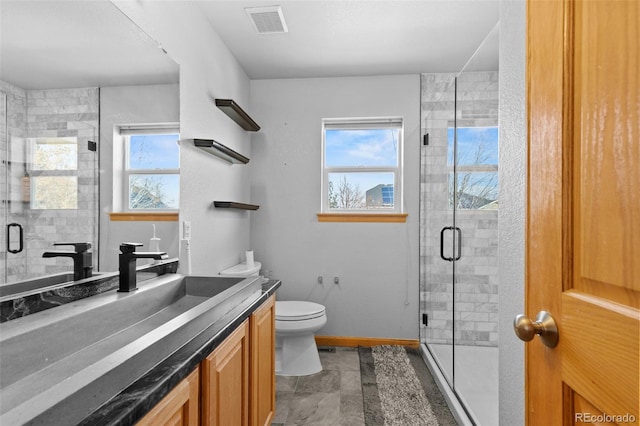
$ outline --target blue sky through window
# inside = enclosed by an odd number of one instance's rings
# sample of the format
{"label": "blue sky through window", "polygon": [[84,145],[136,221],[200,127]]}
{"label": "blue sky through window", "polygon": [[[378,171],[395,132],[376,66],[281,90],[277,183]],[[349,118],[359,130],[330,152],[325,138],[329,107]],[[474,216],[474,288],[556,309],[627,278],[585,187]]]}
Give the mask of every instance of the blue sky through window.
{"label": "blue sky through window", "polygon": [[134,135],[130,136],[129,144],[129,169],[179,169],[179,147],[177,143],[179,137],[176,133],[169,135]]}
{"label": "blue sky through window", "polygon": [[325,167],[387,166],[397,166],[398,129],[388,128],[380,129],[347,130],[337,129],[325,129]]}
{"label": "blue sky through window", "polygon": [[[458,147],[457,152],[458,160],[457,164],[461,165],[484,164],[488,164],[498,165],[498,127],[459,127],[457,130],[457,139]],[[448,128],[448,164],[453,165],[453,154],[454,128]],[[477,162],[478,157],[482,160]]]}

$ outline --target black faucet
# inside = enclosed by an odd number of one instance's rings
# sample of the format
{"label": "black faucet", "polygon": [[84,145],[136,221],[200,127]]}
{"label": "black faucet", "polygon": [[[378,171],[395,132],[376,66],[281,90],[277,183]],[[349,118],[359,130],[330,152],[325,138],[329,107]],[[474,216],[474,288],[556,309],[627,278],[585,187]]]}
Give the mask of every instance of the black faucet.
{"label": "black faucet", "polygon": [[140,243],[121,243],[120,247],[119,264],[119,292],[130,292],[137,289],[136,278],[136,260],[145,258],[159,260],[168,258],[167,252],[139,252],[135,251],[136,247],[141,247],[144,245]]}
{"label": "black faucet", "polygon": [[92,253],[88,251],[92,246],[90,242],[74,243],[68,243],[54,243],[54,246],[73,246],[75,251],[60,251],[44,252],[42,256],[44,258],[61,257],[70,257],[73,259],[74,269],[74,282],[82,279],[91,277],[93,268],[92,259]]}

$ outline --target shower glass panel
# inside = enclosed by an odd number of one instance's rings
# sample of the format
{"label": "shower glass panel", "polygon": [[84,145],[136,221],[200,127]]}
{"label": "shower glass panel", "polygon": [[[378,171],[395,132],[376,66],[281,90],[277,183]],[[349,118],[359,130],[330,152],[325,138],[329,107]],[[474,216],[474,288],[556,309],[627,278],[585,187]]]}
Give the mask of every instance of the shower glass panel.
{"label": "shower glass panel", "polygon": [[498,395],[498,205],[498,104],[499,96],[497,63],[488,62],[485,58],[491,56],[487,49],[498,50],[498,28],[485,41],[480,49],[456,79],[456,149],[454,177],[455,226],[462,230],[462,242],[461,257],[454,262],[454,296],[455,304],[454,337],[454,389],[475,422],[481,425],[497,424]]}
{"label": "shower glass panel", "polygon": [[0,161],[2,164],[2,170],[0,174],[0,197],[2,197],[2,205],[0,205],[0,258],[3,260],[0,263],[0,284],[6,283],[6,246],[5,241],[7,241],[7,216],[8,204],[5,195],[7,192],[7,152],[8,146],[7,139],[8,135],[7,128],[7,96],[4,91],[0,91]]}
{"label": "shower glass panel", "polygon": [[428,135],[428,145],[423,146],[421,158],[421,249],[420,282],[423,320],[420,336],[455,396],[461,403],[467,416],[477,425],[493,425],[498,423],[498,221],[498,143],[498,44],[499,30],[496,26],[461,72],[453,74],[422,74],[422,131]]}
{"label": "shower glass panel", "polygon": [[98,225],[98,156],[96,148],[98,116],[98,89],[25,90],[1,81],[0,88],[3,100],[1,149],[3,170],[2,177],[2,234],[4,243],[0,253],[3,258],[0,284],[74,270],[72,261],[69,257],[42,258],[43,252],[54,250],[72,250],[72,247],[54,247],[54,243],[91,242],[95,261],[97,257]]}
{"label": "shower glass panel", "polygon": [[421,341],[427,343],[448,385],[453,388],[454,382],[453,359],[454,303],[452,262],[445,260],[454,257],[454,241],[455,235],[453,211],[450,207],[450,200],[453,194],[450,192],[449,175],[453,165],[449,163],[448,143],[449,129],[455,121],[455,74],[422,74],[422,117],[423,134],[428,134],[428,140],[424,141],[421,153],[420,212],[420,235],[421,242],[420,265],[420,281],[422,316],[423,320],[420,329]]}

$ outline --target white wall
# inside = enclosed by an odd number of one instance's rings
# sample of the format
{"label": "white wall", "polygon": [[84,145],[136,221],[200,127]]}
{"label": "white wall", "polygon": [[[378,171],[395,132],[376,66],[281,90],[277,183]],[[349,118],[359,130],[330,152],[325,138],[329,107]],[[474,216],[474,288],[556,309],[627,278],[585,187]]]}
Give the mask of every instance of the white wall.
{"label": "white wall", "polygon": [[[256,257],[273,276],[284,281],[278,295],[281,300],[306,300],[325,304],[329,321],[319,335],[401,338],[418,338],[418,198],[420,134],[419,123],[420,82],[418,75],[311,79],[261,80],[251,81],[251,109],[263,129],[252,137],[252,179],[251,188],[252,202],[260,205],[260,210],[251,213],[251,244]],[[316,216],[320,208],[321,150],[321,120],[326,117],[403,116],[405,129],[405,207],[409,214],[407,223],[319,223]],[[333,284],[333,276],[339,276],[340,285]],[[317,276],[323,276],[324,284],[317,284]]]}
{"label": "white wall", "polygon": [[[120,158],[114,158],[114,126],[126,124],[162,123],[179,122],[179,88],[177,84],[166,85],[155,85],[110,87],[100,88],[100,160],[101,164],[100,179],[100,257],[99,270],[104,271],[114,271],[118,269],[119,244],[123,242],[139,242],[145,245],[142,250],[148,250],[148,244],[153,232],[152,223],[156,224],[157,236],[161,238],[160,248],[172,257],[178,257],[178,222],[111,222],[108,213],[119,210],[118,201],[114,207],[114,189],[117,198],[122,191],[122,181],[113,175],[114,163],[119,163]],[[115,149],[121,154],[121,149]],[[140,261],[141,264],[150,261]]]}
{"label": "white wall", "polygon": [[524,310],[524,226],[526,199],[525,193],[526,161],[525,76],[525,1],[502,0],[501,4],[500,17],[500,176],[499,247],[499,282],[501,282],[499,300],[499,418],[502,425],[524,425],[524,361],[523,344],[515,337],[512,326],[513,318]]}
{"label": "white wall", "polygon": [[[114,0],[114,4],[126,14],[148,34],[159,43],[180,66],[180,107],[181,139],[202,138],[212,138],[251,158],[250,136],[215,106],[213,98],[232,98],[249,112],[249,80],[245,73],[201,12],[197,2],[171,2]],[[189,220],[192,225],[192,265],[194,274],[212,275],[240,261],[242,253],[249,248],[250,217],[247,212],[215,209],[211,206],[214,200],[250,202],[249,167],[240,165],[231,165],[196,148],[191,143],[183,142],[181,146],[181,178],[180,221]]]}

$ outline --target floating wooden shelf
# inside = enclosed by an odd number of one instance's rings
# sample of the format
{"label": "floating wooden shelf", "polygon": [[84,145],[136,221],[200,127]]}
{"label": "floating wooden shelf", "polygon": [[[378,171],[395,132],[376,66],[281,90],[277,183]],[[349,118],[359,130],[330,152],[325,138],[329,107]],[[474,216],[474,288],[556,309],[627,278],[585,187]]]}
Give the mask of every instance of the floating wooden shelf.
{"label": "floating wooden shelf", "polygon": [[214,201],[214,206],[217,208],[229,208],[247,210],[255,210],[259,209],[259,205],[248,204],[244,203],[225,201]]}
{"label": "floating wooden shelf", "polygon": [[216,106],[237,123],[242,128],[247,131],[258,131],[260,127],[244,110],[231,99],[215,99]]}
{"label": "floating wooden shelf", "polygon": [[207,152],[233,164],[247,164],[250,160],[250,159],[218,142],[211,139],[193,139],[195,146],[200,148]]}

